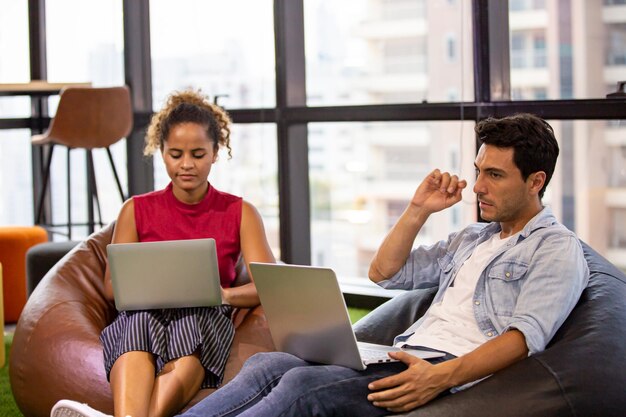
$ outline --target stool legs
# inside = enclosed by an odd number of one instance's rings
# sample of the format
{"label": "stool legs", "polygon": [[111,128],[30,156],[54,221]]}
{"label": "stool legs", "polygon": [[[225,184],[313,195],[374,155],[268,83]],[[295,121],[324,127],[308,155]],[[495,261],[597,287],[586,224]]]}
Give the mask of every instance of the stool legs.
{"label": "stool legs", "polygon": [[49,182],[53,150],[54,148],[54,143],[51,143],[44,167],[44,175],[41,193],[38,200],[37,213],[36,212],[35,224],[39,224],[43,223],[43,215],[45,199]]}
{"label": "stool legs", "polygon": [[[72,211],[71,196],[72,192],[71,181],[71,152],[72,148],[67,148],[67,164],[66,168],[67,198],[67,224],[54,224],[51,219],[47,219],[47,215],[44,210],[46,202],[46,198],[50,187],[51,167],[54,143],[50,143],[43,167],[43,182],[41,192],[37,200],[35,223],[44,226],[51,228],[62,226],[67,226],[67,235],[68,239],[72,240],[72,226],[87,225],[89,234],[94,233],[96,224],[103,228],[102,213],[98,192],[93,154],[91,149],[85,149],[86,155],[87,195],[87,222],[83,224],[74,223],[72,217]],[[122,202],[126,200],[110,149],[105,148],[114,176]],[[53,230],[50,231],[53,233],[60,233]]]}
{"label": "stool legs", "polygon": [[95,184],[95,174],[93,162],[93,158],[91,150],[87,149],[86,152],[87,183],[87,194],[88,198],[87,200],[88,218],[87,222],[88,230],[88,234],[93,233],[94,229],[94,194],[97,193],[97,187]]}
{"label": "stool legs", "polygon": [[118,188],[120,195],[121,198],[123,202],[126,200],[122,187],[121,182],[119,178],[111,152],[109,148],[110,147],[105,147],[113,172]]}
{"label": "stool legs", "polygon": [[72,221],[71,198],[71,177],[70,173],[71,169],[71,148],[68,147],[67,150],[66,178],[67,188],[66,200],[67,204],[68,230],[68,240],[72,239]]}
{"label": "stool legs", "polygon": [[[97,224],[101,227],[104,225],[102,221],[102,214],[99,199],[92,151],[88,149],[87,151],[87,170],[88,208],[88,231],[91,235],[95,229],[95,225]],[[97,210],[98,221],[96,224],[95,216],[95,212]],[[95,211],[94,208],[94,202],[95,204]]]}

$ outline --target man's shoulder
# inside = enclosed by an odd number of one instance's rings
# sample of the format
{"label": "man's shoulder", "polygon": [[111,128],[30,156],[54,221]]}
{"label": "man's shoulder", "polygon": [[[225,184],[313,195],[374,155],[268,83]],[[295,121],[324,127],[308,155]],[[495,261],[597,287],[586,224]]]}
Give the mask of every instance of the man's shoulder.
{"label": "man's shoulder", "polygon": [[573,231],[569,229],[564,225],[556,220],[556,218],[553,218],[553,221],[547,221],[541,224],[538,224],[531,228],[525,229],[522,233],[526,237],[530,237],[534,236],[543,238],[544,239],[569,238],[578,240],[577,235]]}
{"label": "man's shoulder", "polygon": [[551,208],[547,206],[532,219],[527,224],[522,231],[522,234],[527,236],[539,231],[549,234],[576,236],[574,232],[568,229],[566,226],[559,222],[552,212]]}

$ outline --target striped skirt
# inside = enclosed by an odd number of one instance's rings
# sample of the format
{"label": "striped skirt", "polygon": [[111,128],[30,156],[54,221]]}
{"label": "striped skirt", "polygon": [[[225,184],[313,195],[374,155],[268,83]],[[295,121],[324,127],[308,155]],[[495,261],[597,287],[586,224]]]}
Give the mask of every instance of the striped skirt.
{"label": "striped skirt", "polygon": [[225,365],[229,355],[234,333],[234,327],[231,319],[232,307],[224,305],[216,307],[200,307],[156,310],[122,311],[114,321],[104,329],[100,337],[104,350],[104,362],[108,380],[112,366],[121,355],[130,351],[145,351],[154,354],[156,359],[156,376],[160,373],[164,365],[172,360],[199,352],[201,362],[205,370],[205,378],[201,388],[215,388],[222,383]]}

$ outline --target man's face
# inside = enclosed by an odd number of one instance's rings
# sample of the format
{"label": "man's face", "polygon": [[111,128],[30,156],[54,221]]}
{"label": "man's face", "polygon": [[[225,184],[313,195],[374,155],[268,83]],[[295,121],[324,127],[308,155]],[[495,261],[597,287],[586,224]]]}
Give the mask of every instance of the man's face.
{"label": "man's face", "polygon": [[499,148],[492,145],[483,144],[479,150],[475,163],[477,177],[473,190],[477,194],[481,216],[485,220],[509,224],[519,231],[535,214],[539,201],[533,182],[534,174],[525,181],[519,169],[513,161],[514,148]]}

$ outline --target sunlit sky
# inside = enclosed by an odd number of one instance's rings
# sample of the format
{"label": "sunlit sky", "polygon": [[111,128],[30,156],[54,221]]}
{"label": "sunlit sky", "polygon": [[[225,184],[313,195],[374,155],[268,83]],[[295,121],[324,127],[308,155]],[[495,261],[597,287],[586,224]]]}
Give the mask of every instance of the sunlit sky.
{"label": "sunlit sky", "polygon": [[[209,0],[151,0],[150,5],[152,55],[154,59],[185,57],[196,55],[214,55],[223,50],[225,42],[235,40],[246,52],[247,59],[257,63],[261,72],[274,70],[273,8],[271,0],[231,0],[225,1]],[[122,0],[47,0],[46,5],[48,79],[52,81],[90,81],[89,62],[83,58],[90,55],[90,51],[99,46],[113,47],[121,53],[123,46]],[[6,54],[0,61],[0,82],[23,82],[29,80],[28,31],[27,0],[0,0],[0,49]],[[305,5],[309,35],[306,40],[307,52],[314,53],[318,48],[319,39],[314,28],[331,23],[322,21],[330,16],[342,25],[335,26],[347,36],[356,21],[363,18],[366,2],[362,0],[306,0]],[[331,13],[323,13],[326,8]]]}

